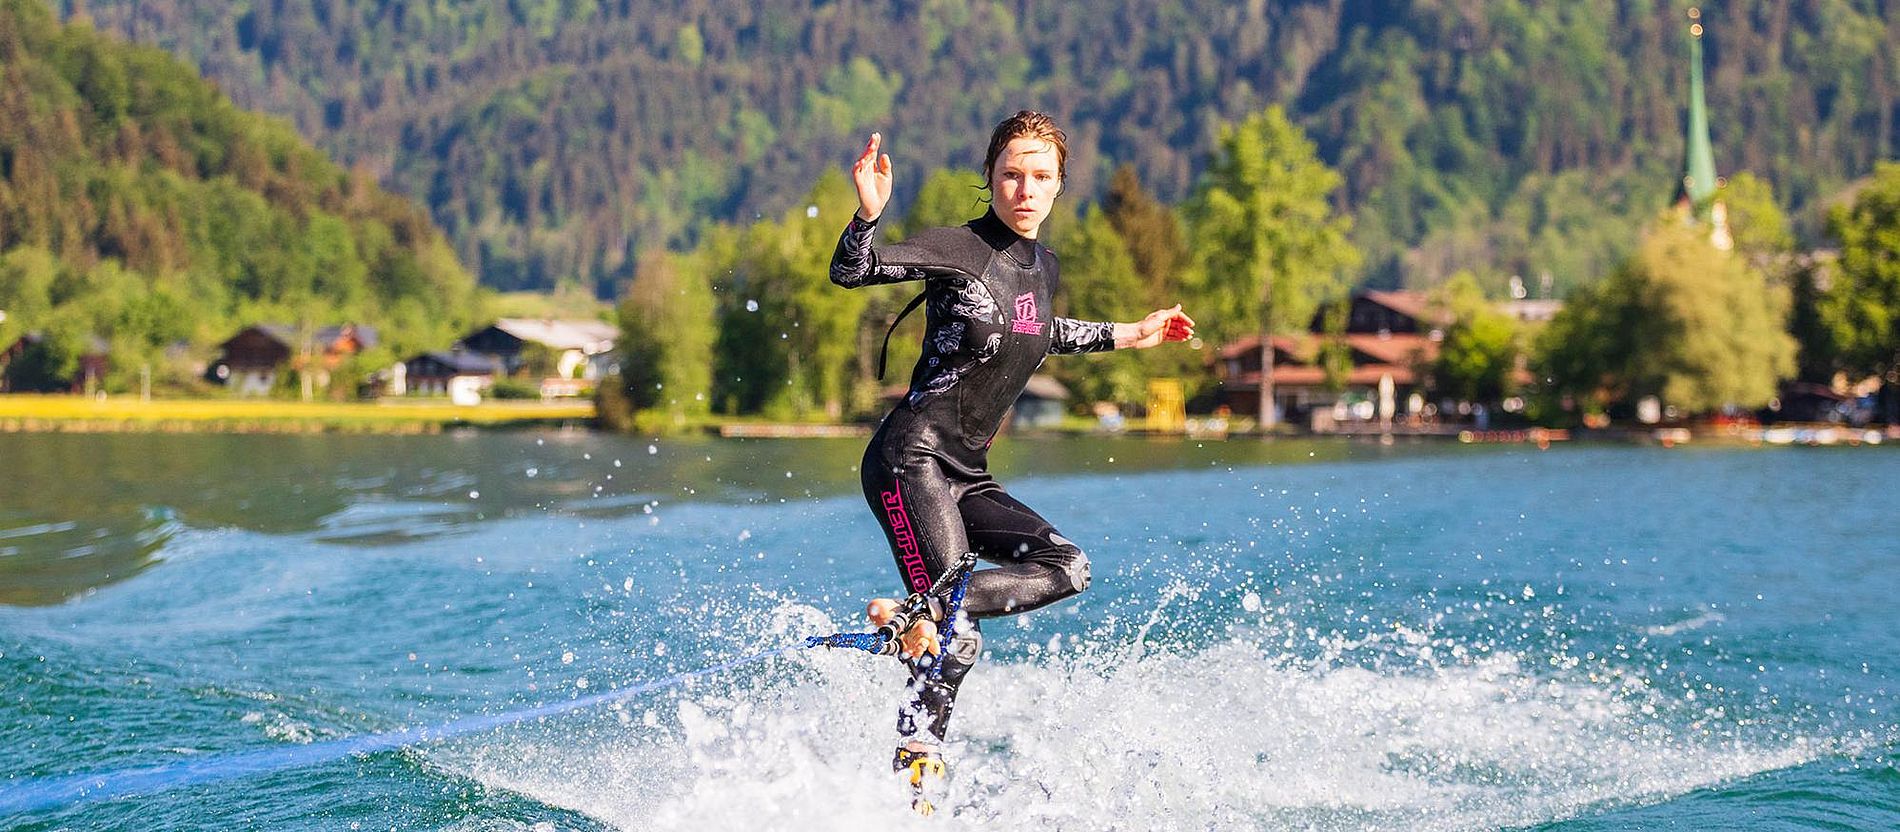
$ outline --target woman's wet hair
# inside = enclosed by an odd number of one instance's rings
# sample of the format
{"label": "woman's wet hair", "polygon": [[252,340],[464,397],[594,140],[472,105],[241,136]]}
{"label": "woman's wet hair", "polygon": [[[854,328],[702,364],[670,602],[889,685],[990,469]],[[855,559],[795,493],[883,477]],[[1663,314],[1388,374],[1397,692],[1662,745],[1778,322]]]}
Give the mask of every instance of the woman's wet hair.
{"label": "woman's wet hair", "polygon": [[1001,122],[995,129],[990,140],[982,168],[986,187],[992,173],[994,163],[1011,140],[1019,138],[1030,138],[1044,140],[1056,149],[1059,179],[1066,181],[1066,165],[1068,154],[1066,143],[1066,134],[1049,115],[1031,110],[1022,110]]}

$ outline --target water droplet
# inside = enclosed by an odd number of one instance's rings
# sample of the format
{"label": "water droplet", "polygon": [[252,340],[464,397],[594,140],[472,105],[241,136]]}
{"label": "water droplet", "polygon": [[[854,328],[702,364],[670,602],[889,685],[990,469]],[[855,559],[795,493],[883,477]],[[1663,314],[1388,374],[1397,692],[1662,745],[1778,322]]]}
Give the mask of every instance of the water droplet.
{"label": "water droplet", "polygon": [[469,499],[479,499],[481,493],[477,490],[471,490],[468,494]]}
{"label": "water droplet", "polygon": [[745,307],[748,312],[757,312],[759,308],[759,305],[756,300],[748,299],[745,303]]}

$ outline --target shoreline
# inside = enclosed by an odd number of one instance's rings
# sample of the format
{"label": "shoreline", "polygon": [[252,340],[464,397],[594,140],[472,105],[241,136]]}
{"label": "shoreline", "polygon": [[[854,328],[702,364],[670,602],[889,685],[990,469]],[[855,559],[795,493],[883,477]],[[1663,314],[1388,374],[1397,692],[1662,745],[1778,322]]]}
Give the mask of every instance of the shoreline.
{"label": "shoreline", "polygon": [[[265,399],[159,399],[144,402],[132,397],[97,398],[52,394],[0,394],[0,433],[194,433],[273,434],[348,433],[400,435],[434,434],[456,429],[516,429],[540,427],[596,431],[596,407],[591,400],[543,401],[490,401],[474,406],[454,405],[442,400],[401,400],[338,402],[305,402]],[[1128,438],[1206,440],[1340,439],[1386,443],[1397,440],[1479,444],[1528,445],[1545,448],[1557,443],[1607,443],[1675,446],[1846,446],[1900,444],[1900,425],[1856,427],[1825,424],[1631,426],[1576,430],[1526,426],[1477,431],[1466,425],[1396,426],[1386,433],[1370,427],[1319,433],[1300,431],[1151,431],[1137,421],[1124,430],[1105,431],[1076,419],[1061,426],[1004,431],[1014,436],[1115,436]],[[686,429],[684,433],[739,439],[861,438],[873,432],[874,423],[764,421],[755,418],[708,418]]]}

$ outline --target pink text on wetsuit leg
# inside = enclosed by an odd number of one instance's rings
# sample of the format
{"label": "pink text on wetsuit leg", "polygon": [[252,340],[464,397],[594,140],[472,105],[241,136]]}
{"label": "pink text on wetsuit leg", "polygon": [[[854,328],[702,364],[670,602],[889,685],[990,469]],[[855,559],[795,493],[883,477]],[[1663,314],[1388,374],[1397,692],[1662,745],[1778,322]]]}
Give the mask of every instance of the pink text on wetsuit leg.
{"label": "pink text on wetsuit leg", "polygon": [[910,587],[915,593],[930,589],[930,579],[919,550],[914,533],[901,497],[901,486],[894,484],[893,490],[882,492],[882,500]]}

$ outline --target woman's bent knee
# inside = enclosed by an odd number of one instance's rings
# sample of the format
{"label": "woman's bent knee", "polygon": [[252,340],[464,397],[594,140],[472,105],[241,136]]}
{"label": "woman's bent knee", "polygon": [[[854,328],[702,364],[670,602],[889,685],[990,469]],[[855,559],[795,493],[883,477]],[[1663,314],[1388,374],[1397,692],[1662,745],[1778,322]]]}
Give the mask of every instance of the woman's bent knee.
{"label": "woman's bent knee", "polygon": [[1079,594],[1087,589],[1091,581],[1091,571],[1090,562],[1085,553],[1078,549],[1074,549],[1064,565],[1064,571],[1068,579],[1073,594]]}

